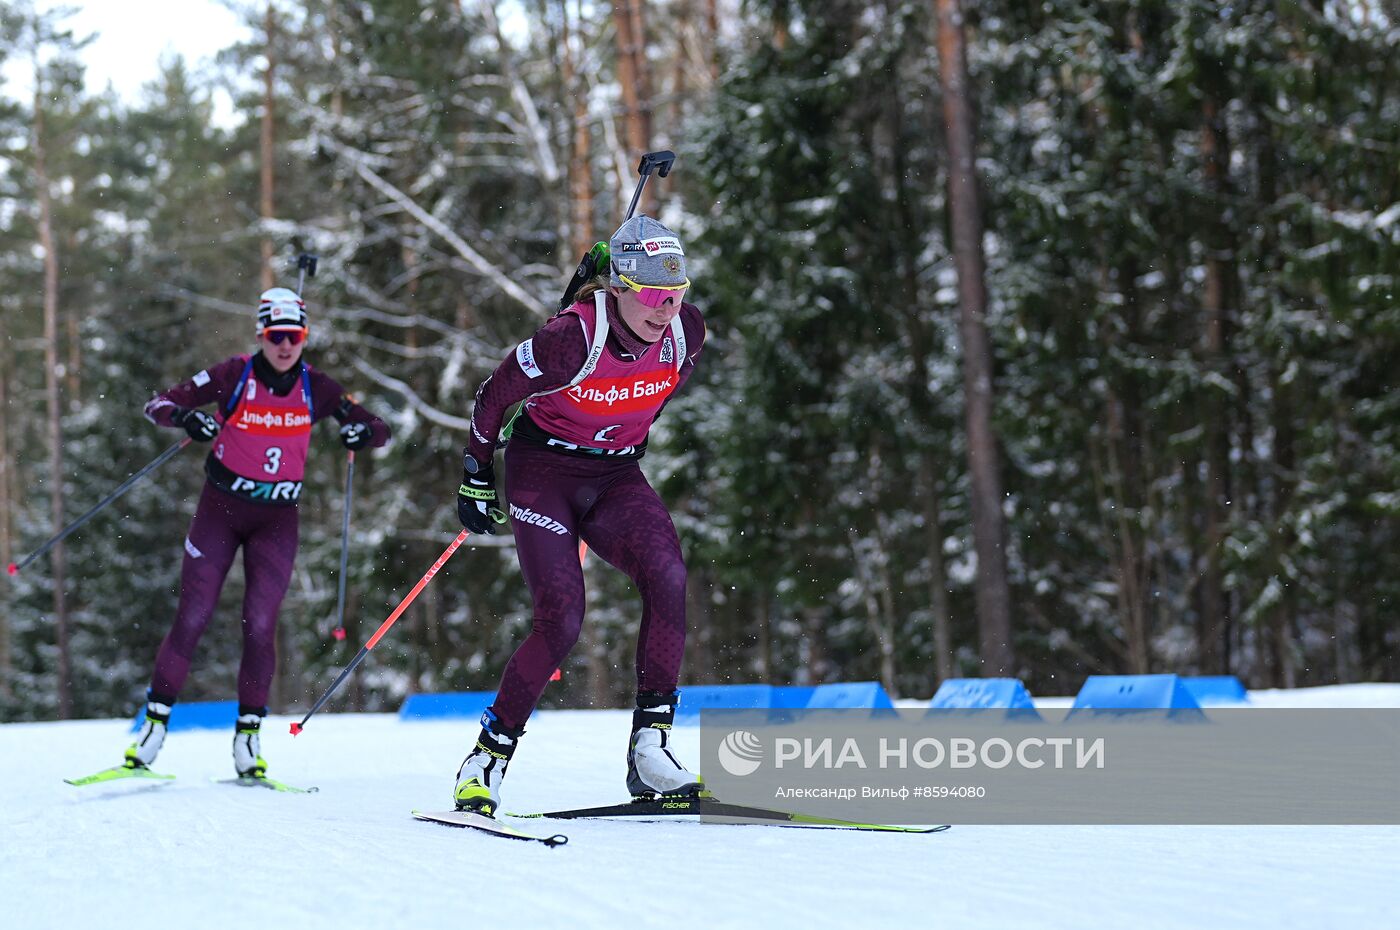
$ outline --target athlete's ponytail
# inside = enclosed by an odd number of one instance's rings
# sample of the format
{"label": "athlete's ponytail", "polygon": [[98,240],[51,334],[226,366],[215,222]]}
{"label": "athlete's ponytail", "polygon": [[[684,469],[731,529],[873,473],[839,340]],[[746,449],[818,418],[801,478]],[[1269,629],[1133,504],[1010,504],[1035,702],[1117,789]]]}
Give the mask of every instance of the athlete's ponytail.
{"label": "athlete's ponytail", "polygon": [[587,302],[591,302],[595,293],[608,287],[608,280],[605,274],[596,277],[581,286],[574,295],[574,303]]}

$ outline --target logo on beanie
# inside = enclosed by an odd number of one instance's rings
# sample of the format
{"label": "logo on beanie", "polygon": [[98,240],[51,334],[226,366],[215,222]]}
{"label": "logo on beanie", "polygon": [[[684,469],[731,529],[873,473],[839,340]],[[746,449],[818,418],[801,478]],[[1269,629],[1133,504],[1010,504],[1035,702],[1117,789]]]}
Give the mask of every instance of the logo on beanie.
{"label": "logo on beanie", "polygon": [[648,255],[670,254],[675,255],[685,255],[678,240],[673,237],[659,237],[641,241],[641,245]]}
{"label": "logo on beanie", "polygon": [[671,255],[666,255],[660,259],[663,268],[668,274],[675,275],[680,273],[681,267],[681,262],[678,257]]}

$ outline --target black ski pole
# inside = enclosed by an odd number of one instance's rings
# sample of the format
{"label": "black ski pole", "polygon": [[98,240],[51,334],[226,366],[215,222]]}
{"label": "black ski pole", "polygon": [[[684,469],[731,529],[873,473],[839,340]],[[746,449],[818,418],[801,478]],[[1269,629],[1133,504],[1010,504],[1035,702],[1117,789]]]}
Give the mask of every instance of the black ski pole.
{"label": "black ski pole", "polygon": [[[598,242],[585,254],[566,288],[558,309],[562,311],[571,305],[579,288],[600,273],[607,260],[608,248],[606,243]],[[653,172],[663,178],[668,175],[676,157],[672,151],[663,151],[644,153],[638,166],[639,179],[623,222],[631,219],[646,185]]]}
{"label": "black ski pole", "polygon": [[302,294],[304,284],[306,277],[314,277],[317,269],[318,258],[315,254],[301,253],[297,259],[297,266],[299,273],[297,292],[299,298]]}
{"label": "black ski pole", "polygon": [[642,157],[637,169],[640,177],[627,211],[624,222],[632,217],[648,180],[654,170],[662,179],[668,175],[676,157],[672,151],[664,151],[645,153]]}
{"label": "black ski pole", "polygon": [[346,593],[346,580],[352,497],[352,485],[355,462],[355,453],[351,449],[347,454],[347,470],[343,506],[342,544],[339,571],[336,624],[332,634],[335,640],[342,641],[346,638],[346,632],[343,625]]}
{"label": "black ski pole", "polygon": [[186,437],[169,447],[155,459],[131,476],[106,497],[18,563],[11,562],[8,566],[8,574],[13,576],[37,558],[41,556],[87,522],[94,516],[121,496],[142,478],[164,463],[193,441],[190,437]]}

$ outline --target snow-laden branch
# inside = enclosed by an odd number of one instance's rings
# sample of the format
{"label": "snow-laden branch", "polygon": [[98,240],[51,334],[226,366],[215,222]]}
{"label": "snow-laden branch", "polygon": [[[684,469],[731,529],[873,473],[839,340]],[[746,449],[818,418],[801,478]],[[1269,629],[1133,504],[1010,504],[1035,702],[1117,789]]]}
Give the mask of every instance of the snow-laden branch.
{"label": "snow-laden branch", "polygon": [[353,343],[379,350],[398,357],[412,360],[431,359],[448,359],[454,350],[452,343],[444,341],[425,346],[406,345],[365,334],[356,334],[353,338]]}
{"label": "snow-laden branch", "polygon": [[484,257],[438,218],[430,213],[397,187],[378,175],[366,162],[362,153],[323,134],[316,141],[350,164],[361,178],[425,226],[437,234],[482,275],[490,278],[505,293],[537,315],[541,314],[543,302],[520,287],[495,264]]}
{"label": "snow-laden branch", "polygon": [[249,304],[235,302],[207,296],[175,285],[166,284],[158,288],[158,293],[163,296],[184,300],[198,307],[228,314],[244,316],[251,321],[254,313],[255,308]]}
{"label": "snow-laden branch", "polygon": [[545,183],[552,185],[560,180],[560,170],[554,156],[548,135],[540,119],[538,109],[516,66],[514,50],[503,34],[495,11],[495,0],[488,0],[481,5],[484,14],[496,38],[513,99],[522,112],[538,165]]}
{"label": "snow-laden branch", "polygon": [[466,431],[470,428],[470,419],[456,416],[444,412],[423,400],[408,384],[385,373],[358,356],[351,356],[351,363],[364,374],[386,387],[403,395],[412,407],[426,419],[439,425],[452,429]]}
{"label": "snow-laden branch", "polygon": [[[341,323],[358,320],[366,320],[399,328],[421,327],[447,337],[454,345],[459,344],[485,360],[493,361],[504,355],[507,350],[487,343],[456,327],[426,315],[417,313],[407,314],[372,308],[350,308],[329,306],[324,309],[324,318],[327,323]],[[247,305],[204,295],[173,285],[166,285],[159,290],[162,295],[179,299],[202,308],[236,316],[251,317],[251,308]],[[437,357],[448,358],[452,347],[438,346],[413,349],[361,334],[340,334],[340,340],[368,344],[409,358]]]}
{"label": "snow-laden branch", "polygon": [[[616,175],[615,189],[618,200],[617,214],[621,215],[626,209],[629,195],[629,168],[626,149],[621,143],[616,123],[616,110],[601,115],[600,124],[603,130],[608,150],[613,153],[612,167]],[[596,97],[595,87],[591,75],[588,77],[590,110]]]}

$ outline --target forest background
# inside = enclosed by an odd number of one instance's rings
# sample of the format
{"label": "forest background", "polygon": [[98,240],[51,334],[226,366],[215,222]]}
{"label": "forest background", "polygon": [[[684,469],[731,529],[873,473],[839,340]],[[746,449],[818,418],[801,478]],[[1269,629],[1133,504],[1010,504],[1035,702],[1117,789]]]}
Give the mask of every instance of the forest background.
{"label": "forest background", "polygon": [[[178,438],[141,417],[150,394],[251,346],[256,294],[294,282],[299,250],[322,256],[307,294],[313,329],[307,356],[393,425],[394,443],[356,461],[346,640],[332,638],[346,458],[330,427],[317,427],[302,510],[302,548],[282,616],[273,710],[306,708],[458,531],[453,500],[475,385],[550,314],[580,253],[621,221],[642,151],[672,148],[679,161],[641,205],[682,233],[710,335],[698,373],[656,426],[644,468],[672,508],[689,565],[687,682],[880,680],[893,695],[925,697],[946,677],[1014,674],[1040,694],[1069,694],[1094,673],[1233,673],[1255,688],[1400,678],[1400,392],[1400,4],[1389,0],[1043,0],[512,0],[279,0],[235,5],[254,39],[229,45],[210,74],[171,57],[137,102],[85,84],[79,37],[57,16],[14,2],[0,11],[0,61],[33,74],[33,97],[0,101],[0,562],[20,559]],[[176,604],[182,540],[202,481],[200,450],[188,449],[0,590],[0,720],[121,715],[137,706]],[[509,536],[470,541],[400,620],[332,706],[382,710],[416,691],[490,689],[532,619]],[[639,599],[619,573],[590,558],[586,631],[545,706],[623,706],[629,702]],[[226,698],[234,692],[242,579],[235,568],[182,699]],[[232,118],[216,118],[213,95],[233,92]]]}

